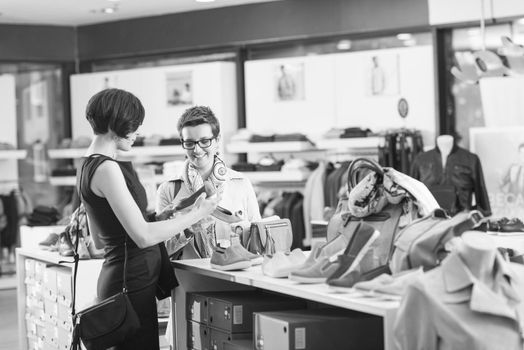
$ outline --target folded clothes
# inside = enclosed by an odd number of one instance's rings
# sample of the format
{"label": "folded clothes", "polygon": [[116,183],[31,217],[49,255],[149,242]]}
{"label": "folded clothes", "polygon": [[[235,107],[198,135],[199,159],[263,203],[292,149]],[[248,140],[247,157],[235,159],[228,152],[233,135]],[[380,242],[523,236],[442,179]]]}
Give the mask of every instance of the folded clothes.
{"label": "folded clothes", "polygon": [[289,133],[287,134],[275,134],[274,137],[274,141],[277,142],[281,142],[300,141],[310,141],[307,137],[307,136],[301,133]]}
{"label": "folded clothes", "polygon": [[180,138],[164,138],[159,141],[159,145],[161,146],[174,145],[181,145],[181,141]]}
{"label": "folded clothes", "polygon": [[262,135],[254,134],[250,137],[249,142],[257,143],[255,142],[273,142],[274,140],[274,135]]}
{"label": "folded clothes", "polygon": [[252,163],[236,163],[232,165],[231,168],[236,171],[245,172],[256,171],[256,164]]}

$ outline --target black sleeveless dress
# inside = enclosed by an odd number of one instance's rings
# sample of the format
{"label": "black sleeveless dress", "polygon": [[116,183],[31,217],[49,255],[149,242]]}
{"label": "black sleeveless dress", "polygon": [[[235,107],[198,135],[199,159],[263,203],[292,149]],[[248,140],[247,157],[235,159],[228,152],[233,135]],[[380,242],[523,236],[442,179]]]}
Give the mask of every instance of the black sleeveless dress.
{"label": "black sleeveless dress", "polygon": [[139,350],[159,349],[158,319],[155,295],[157,281],[160,271],[161,257],[158,245],[142,249],[138,247],[128,235],[105,198],[97,196],[90,188],[91,180],[98,166],[105,161],[116,161],[120,167],[129,190],[145,218],[147,203],[146,194],[131,163],[118,161],[103,155],[92,155],[83,161],[79,184],[80,192],[90,223],[90,231],[95,232],[104,246],[104,262],[99,276],[97,289],[98,297],[102,300],[121,291],[123,280],[123,268],[125,243],[127,238],[128,262],[126,280],[131,302],[140,319],[141,327],[135,335],[126,340],[124,344],[119,345],[116,349],[135,349]]}

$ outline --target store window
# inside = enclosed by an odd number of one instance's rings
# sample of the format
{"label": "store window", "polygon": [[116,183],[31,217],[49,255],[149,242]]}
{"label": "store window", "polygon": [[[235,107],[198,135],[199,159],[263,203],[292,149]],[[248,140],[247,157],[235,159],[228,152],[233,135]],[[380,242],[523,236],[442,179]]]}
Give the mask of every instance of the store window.
{"label": "store window", "polygon": [[[13,172],[2,192],[8,192],[11,187],[18,187],[24,190],[35,205],[55,206],[60,209],[64,190],[49,184],[50,163],[46,150],[50,148],[57,148],[62,141],[70,136],[68,117],[65,111],[63,68],[61,64],[21,63],[0,63],[0,75],[5,78],[3,86],[7,91],[13,91],[14,104],[15,108],[5,118],[11,119],[7,122],[14,127],[4,136],[6,143],[17,149],[26,151],[26,157],[19,160],[8,167],[7,171]],[[8,105],[13,101],[4,101]]]}

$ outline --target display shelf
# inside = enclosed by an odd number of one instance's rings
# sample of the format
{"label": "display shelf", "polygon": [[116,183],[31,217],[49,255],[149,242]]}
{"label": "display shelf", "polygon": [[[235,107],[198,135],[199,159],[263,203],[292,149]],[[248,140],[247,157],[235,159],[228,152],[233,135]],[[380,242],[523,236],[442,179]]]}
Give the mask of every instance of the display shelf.
{"label": "display shelf", "polygon": [[27,150],[0,150],[0,160],[17,159],[22,159],[26,158],[27,154]]}
{"label": "display shelf", "polygon": [[74,176],[56,176],[54,177],[49,177],[49,181],[51,185],[56,186],[75,186],[76,184],[76,177]]}
{"label": "display shelf", "polygon": [[251,152],[258,153],[265,153],[288,152],[299,152],[315,150],[315,146],[311,142],[303,141],[291,141],[287,142],[232,142],[228,144],[226,148],[227,152],[232,153],[247,153]]}
{"label": "display shelf", "polygon": [[310,172],[298,171],[269,171],[267,172],[243,172],[244,176],[245,176],[253,183],[268,183],[266,182],[277,183],[302,182],[306,181],[310,174]]}
{"label": "display shelf", "polygon": [[[140,157],[173,156],[179,155],[181,156],[186,154],[184,149],[179,145],[172,146],[154,146],[134,147],[128,152],[119,152],[119,157],[124,158]],[[49,149],[48,154],[51,159],[69,159],[80,158],[85,156],[87,148],[72,148],[68,149]]]}
{"label": "display shelf", "polygon": [[[393,334],[393,327],[397,310],[399,306],[399,301],[384,300],[377,297],[366,297],[358,293],[339,293],[332,291],[327,284],[300,284],[285,278],[273,278],[263,275],[260,265],[239,271],[221,271],[210,268],[210,259],[193,259],[191,260],[178,260],[173,263],[180,286],[176,288],[173,300],[176,304],[176,320],[183,320],[185,315],[185,296],[187,292],[194,291],[217,290],[229,290],[241,288],[248,289],[253,287],[311,301],[382,317],[383,321],[384,345],[386,350],[394,349]],[[177,333],[177,349],[185,349],[185,322],[176,322]]]}
{"label": "display shelf", "polygon": [[376,149],[381,143],[385,139],[382,137],[375,136],[371,137],[351,138],[320,139],[315,142],[317,147],[317,148],[323,150],[347,150]]}
{"label": "display shelf", "polygon": [[[56,176],[54,177],[50,177],[49,180],[50,184],[54,186],[75,186],[76,184],[76,177],[74,176]],[[160,184],[171,179],[171,177],[164,175],[154,175],[154,180],[156,184]]]}

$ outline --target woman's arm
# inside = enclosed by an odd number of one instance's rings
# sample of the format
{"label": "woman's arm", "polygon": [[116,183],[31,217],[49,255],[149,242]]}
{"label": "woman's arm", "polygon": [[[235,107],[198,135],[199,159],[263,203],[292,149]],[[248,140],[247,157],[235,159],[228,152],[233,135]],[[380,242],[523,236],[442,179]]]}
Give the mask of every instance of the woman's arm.
{"label": "woman's arm", "polygon": [[210,214],[216,208],[218,201],[218,197],[212,197],[205,200],[205,193],[199,198],[195,204],[194,209],[187,213],[177,215],[176,219],[149,223],[145,221],[140,210],[134,200],[126,185],[125,179],[120,169],[119,165],[115,162],[103,162],[96,170],[91,181],[91,188],[95,194],[106,198],[118,219],[126,231],[136,244],[141,248],[145,248],[166,240]]}

